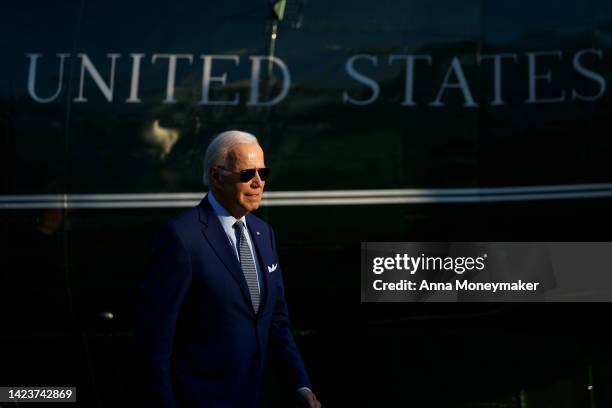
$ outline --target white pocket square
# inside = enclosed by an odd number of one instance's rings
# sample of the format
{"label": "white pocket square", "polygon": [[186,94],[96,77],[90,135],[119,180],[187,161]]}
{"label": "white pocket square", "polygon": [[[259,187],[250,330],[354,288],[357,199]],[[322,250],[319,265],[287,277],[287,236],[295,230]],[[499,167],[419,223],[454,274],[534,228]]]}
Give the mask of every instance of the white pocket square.
{"label": "white pocket square", "polygon": [[271,273],[275,271],[277,269],[278,265],[279,264],[274,264],[267,266],[269,273]]}

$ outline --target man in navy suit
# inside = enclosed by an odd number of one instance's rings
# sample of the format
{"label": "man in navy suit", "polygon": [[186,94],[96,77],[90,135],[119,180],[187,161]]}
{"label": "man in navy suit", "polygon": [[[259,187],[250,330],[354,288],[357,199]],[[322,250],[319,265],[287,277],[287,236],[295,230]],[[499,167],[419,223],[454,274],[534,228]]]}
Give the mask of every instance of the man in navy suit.
{"label": "man in navy suit", "polygon": [[274,234],[270,226],[262,220],[249,213],[259,207],[269,170],[265,167],[263,151],[254,136],[244,132],[230,131],[219,134],[209,145],[204,160],[204,182],[211,189],[198,206],[183,212],[168,222],[154,240],[151,268],[142,288],[142,298],[137,312],[135,336],[138,351],[145,364],[146,392],[156,407],[259,407],[265,366],[269,362],[278,363],[293,392],[309,407],[321,407],[312,390],[309,378],[291,332]]}

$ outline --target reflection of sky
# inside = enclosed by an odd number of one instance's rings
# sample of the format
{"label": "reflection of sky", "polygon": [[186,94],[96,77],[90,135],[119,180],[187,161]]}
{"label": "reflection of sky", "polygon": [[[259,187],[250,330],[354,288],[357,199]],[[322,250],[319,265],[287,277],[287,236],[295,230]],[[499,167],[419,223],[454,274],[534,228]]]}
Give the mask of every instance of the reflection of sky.
{"label": "reflection of sky", "polygon": [[71,52],[73,47],[75,30],[80,1],[76,0],[51,2],[13,1],[9,6],[5,3],[0,4],[0,45],[2,46],[3,62],[0,66],[0,94],[19,92],[25,92],[26,84],[18,75],[28,68],[25,54],[47,50],[51,52]]}
{"label": "reflection of sky", "polygon": [[339,0],[341,1],[309,2],[304,8],[305,17],[303,21],[303,26],[306,31],[324,31],[336,33],[340,31],[385,32],[419,32],[428,35],[458,35],[462,36],[479,34],[480,9],[481,0],[467,0],[463,1],[447,0],[439,0],[435,1],[421,0],[408,1],[398,0],[367,1],[363,0]]}
{"label": "reflection of sky", "polygon": [[[150,55],[154,53],[184,53],[195,54],[192,67],[185,61],[179,62],[178,76],[193,72],[199,77],[201,68],[198,54],[228,53],[265,54],[269,45],[265,25],[270,23],[270,5],[265,2],[182,1],[164,2],[111,0],[103,2],[73,0],[38,2],[30,0],[14,3],[0,14],[3,49],[8,55],[9,63],[0,65],[0,85],[3,93],[11,86],[18,92],[26,92],[22,82],[27,73],[26,52],[54,53],[59,52],[87,52],[102,71],[106,65],[105,54],[111,52],[123,53],[117,64],[117,78],[128,78],[131,67],[128,52],[146,53],[141,80],[162,83],[166,65],[163,61],[150,65]],[[276,55],[287,59],[296,81],[308,76],[317,82],[336,81],[344,71],[345,55],[360,53],[382,54],[378,69],[384,75],[395,70],[387,66],[386,55],[393,53],[411,53],[427,44],[485,39],[488,43],[511,43],[523,38],[529,33],[545,32],[561,34],[557,38],[591,31],[596,22],[601,27],[612,26],[612,2],[607,0],[567,1],[539,0],[518,0],[511,2],[471,0],[458,2],[454,0],[384,0],[376,2],[360,0],[339,0],[335,1],[301,1],[301,29],[295,30],[281,24],[277,41]],[[610,28],[599,35],[602,42],[608,42]],[[558,48],[558,42],[551,39],[550,49]],[[535,46],[547,47],[546,38]],[[247,69],[247,59],[240,63]]]}
{"label": "reflection of sky", "polygon": [[[359,60],[355,65],[357,70],[366,75],[375,77],[379,80],[388,80],[405,71],[405,61],[395,61],[389,64],[389,56],[393,54],[430,54],[434,57],[433,65],[447,64],[451,56],[463,54],[467,52],[474,56],[477,49],[476,42],[469,38],[399,34],[342,32],[334,33],[333,38],[321,33],[311,33],[305,38],[303,33],[288,31],[280,33],[277,43],[277,55],[290,66],[293,83],[319,87],[342,87],[356,85],[355,80],[346,73],[345,65],[348,58],[358,54],[366,54],[375,56],[379,59],[376,67],[368,60]],[[416,64],[417,75],[427,69],[427,64],[421,61]],[[296,47],[295,43],[304,42],[303,46]],[[473,44],[467,48],[465,44]],[[303,51],[308,46],[308,52]]]}
{"label": "reflection of sky", "polygon": [[[3,46],[8,53],[8,63],[0,66],[1,93],[12,87],[15,92],[24,93],[28,61],[25,52],[42,52],[39,69],[54,72],[56,65],[51,53],[62,52],[86,52],[104,76],[109,71],[105,53],[116,52],[123,54],[117,62],[117,82],[124,89],[131,70],[130,52],[145,53],[141,73],[141,83],[157,83],[163,88],[167,64],[163,59],[152,65],[149,59],[153,53],[186,53],[194,55],[193,65],[181,59],[177,71],[177,85],[181,85],[181,77],[188,75],[198,78],[201,74],[200,54],[219,54],[239,53],[243,54],[240,68],[228,69],[228,82],[244,80],[249,68],[247,54],[266,54],[270,41],[266,36],[266,25],[270,23],[269,3],[180,0],[173,2],[153,2],[147,1],[125,2],[114,0],[102,2],[73,0],[40,2],[26,0],[12,5],[1,13]],[[347,56],[359,53],[379,54],[379,64],[375,69],[381,79],[398,71],[401,63],[396,61],[395,68],[388,64],[388,55],[394,53],[404,54],[418,52],[429,45],[484,40],[491,44],[522,44],[536,33],[547,33],[533,46],[544,49],[558,49],[560,38],[591,31],[595,23],[604,28],[599,35],[600,42],[609,43],[612,14],[612,2],[605,0],[567,1],[539,0],[518,0],[511,2],[472,0],[458,2],[454,0],[384,0],[377,2],[358,0],[341,0],[328,2],[299,0],[302,24],[298,30],[281,25],[276,45],[276,54],[288,63],[295,84],[307,80],[333,84],[340,80],[353,81],[345,75],[344,64]],[[41,80],[37,87],[45,86]]]}
{"label": "reflection of sky", "polygon": [[[265,19],[268,14],[266,8],[257,3],[244,2],[238,5],[234,2],[208,1],[191,1],[165,2],[161,4],[155,4],[151,1],[136,5],[118,0],[101,2],[90,2],[86,8],[83,19],[85,23],[79,39],[79,45],[89,50],[93,47],[104,51],[115,48],[137,52],[207,53],[220,52],[229,48],[244,48],[254,40],[259,40],[260,45],[265,38]],[[112,23],[112,35],[109,36],[109,23]]]}
{"label": "reflection of sky", "polygon": [[507,42],[514,41],[529,32],[548,31],[557,32],[562,35],[569,35],[585,31],[591,32],[595,23],[612,20],[612,3],[608,0],[521,0],[511,1],[488,0],[484,1],[476,0],[461,1],[445,0],[427,1],[423,0],[413,1],[388,0],[377,2],[359,0],[355,1],[342,0],[330,2],[309,2],[304,8],[303,28],[307,33],[320,32],[335,36],[340,32],[406,33],[418,34],[427,37],[480,37],[493,42]]}
{"label": "reflection of sky", "polygon": [[[612,7],[602,0],[574,1],[554,1],[550,0],[503,2],[490,0],[485,2],[477,1],[460,2],[443,0],[407,2],[390,0],[381,2],[340,0],[332,2],[308,2],[302,9],[304,14],[300,30],[293,30],[288,27],[281,27],[277,41],[277,55],[284,59],[290,67],[294,84],[307,80],[320,86],[332,86],[354,81],[346,75],[344,65],[348,56],[356,54],[378,55],[378,66],[370,69],[371,63],[365,60],[360,71],[366,74],[375,73],[377,78],[387,78],[397,72],[401,63],[396,62],[396,69],[388,64],[388,54],[431,53],[437,59],[450,57],[453,52],[452,44],[476,43],[482,39],[492,45],[499,45],[519,53],[525,49],[563,49],[582,45],[585,39],[588,48],[596,19],[605,20],[606,16],[612,16]],[[465,53],[470,47],[457,47],[457,54]],[[609,37],[601,34],[602,41]],[[446,45],[440,48],[435,44]]]}
{"label": "reflection of sky", "polygon": [[485,3],[484,18],[484,38],[490,42],[507,42],[514,41],[530,32],[555,32],[565,36],[582,32],[592,32],[595,18],[595,8],[593,4],[589,4],[589,0],[567,0],[563,1],[555,0],[523,0],[503,1],[489,0]]}
{"label": "reflection of sky", "polygon": [[[192,171],[199,165],[200,135],[192,117],[201,115],[203,130],[217,125],[220,131],[229,122],[261,127],[265,120],[256,110],[244,107],[245,92],[240,107],[233,109],[191,108],[197,103],[202,72],[201,54],[241,54],[240,68],[227,61],[216,63],[213,75],[228,74],[228,84],[246,83],[249,77],[249,55],[267,53],[269,43],[270,10],[266,2],[182,1],[94,2],[73,0],[42,2],[24,1],[10,7],[0,6],[1,38],[6,62],[0,66],[0,99],[8,92],[18,95],[16,126],[20,151],[27,157],[54,155],[61,170],[67,153],[72,167],[79,170],[77,185],[94,185],[120,179],[124,189],[156,186],[161,178],[170,185],[183,185],[181,177],[199,184],[199,175]],[[522,53],[526,47],[572,50],[579,33],[590,32],[595,23],[612,22],[612,6],[601,0],[555,2],[547,0],[505,2],[489,0],[335,1],[311,0],[303,3],[300,29],[280,23],[275,53],[287,63],[294,83],[309,97],[294,91],[276,111],[283,127],[290,121],[298,136],[313,135],[327,141],[314,147],[323,161],[336,145],[340,151],[350,138],[329,130],[343,122],[353,122],[350,139],[361,155],[385,174],[385,180],[403,181],[408,173],[416,181],[430,177],[427,172],[438,164],[453,168],[453,164],[474,159],[472,139],[479,133],[479,111],[462,110],[450,120],[437,120],[449,111],[402,109],[405,62],[388,63],[389,54],[431,54],[434,59],[432,69],[419,61],[416,70],[416,100],[432,101],[453,55],[473,57],[482,38],[494,48]],[[85,80],[89,104],[72,104],[68,118],[66,91],[51,105],[34,104],[27,96],[28,52],[42,52],[37,90],[42,97],[55,91],[58,51],[73,54],[73,96],[78,87],[78,63],[75,52],[85,52],[107,81],[110,64],[107,53],[122,53],[116,68],[115,103],[107,103],[89,77]],[[381,103],[368,108],[367,114],[356,118],[351,107],[342,106],[339,90],[360,85],[346,73],[345,62],[349,56],[362,53],[378,55],[378,67],[362,60],[358,70],[376,79],[381,86]],[[193,53],[193,65],[183,60],[178,62],[176,86],[177,105],[163,105],[168,61],[151,62],[152,53]],[[149,146],[142,142],[143,124],[159,118],[159,128],[171,129],[164,133],[161,154],[167,156],[163,167],[147,153]],[[144,53],[140,81],[141,105],[126,104],[131,72],[129,53]],[[277,144],[288,151],[297,170],[311,167],[312,150],[292,151],[284,135]],[[549,110],[529,108],[538,121],[558,118],[560,106]],[[383,140],[395,142],[393,146],[371,150],[368,144],[374,132]],[[479,82],[474,80],[474,65],[464,64],[472,93],[477,96]],[[351,155],[343,171],[349,179],[361,163]],[[553,75],[555,83],[572,83],[572,78],[556,70]],[[452,106],[462,103],[460,93],[448,91]],[[522,111],[511,110],[509,119],[517,124]],[[292,117],[316,111],[305,123]],[[612,38],[612,29],[602,29],[601,39]],[[409,140],[405,136],[406,128],[419,129]],[[305,172],[303,183],[319,183]],[[456,177],[471,177],[474,170],[470,168]],[[525,128],[529,130],[531,117],[526,117]],[[389,122],[381,132],[378,122]],[[387,163],[379,159],[388,156],[394,158]],[[426,161],[428,155],[437,157],[437,161]],[[100,170],[112,162],[108,173]],[[180,140],[171,132],[181,130]],[[422,89],[430,94],[418,97]],[[319,92],[325,86],[332,91]],[[130,173],[135,166],[142,170]],[[388,110],[390,100],[394,110]]]}
{"label": "reflection of sky", "polygon": [[[101,2],[85,1],[81,10],[81,1],[42,2],[30,1],[16,2],[10,8],[0,6],[0,32],[5,63],[0,66],[0,95],[7,93],[25,93],[28,69],[27,53],[44,53],[39,62],[39,73],[46,73],[50,83],[57,77],[58,62],[54,54],[61,52],[71,54],[73,61],[79,51],[88,54],[105,79],[109,71],[110,63],[106,57],[106,53],[121,53],[121,57],[117,60],[116,75],[118,81],[129,77],[131,70],[130,53],[146,53],[142,63],[141,81],[152,80],[164,87],[167,62],[162,59],[153,65],[150,58],[153,53],[182,53],[193,54],[194,60],[191,68],[186,60],[178,63],[177,77],[194,71],[201,77],[201,63],[200,54],[222,54],[243,52],[247,54],[265,54],[268,41],[265,30],[270,10],[260,3],[247,2],[237,5],[233,2],[211,1],[200,2],[192,1],[156,2],[126,2],[115,0]],[[44,94],[45,81],[40,80],[36,87]],[[247,65],[248,58],[244,55],[241,64]],[[48,92],[56,88],[53,82]]]}

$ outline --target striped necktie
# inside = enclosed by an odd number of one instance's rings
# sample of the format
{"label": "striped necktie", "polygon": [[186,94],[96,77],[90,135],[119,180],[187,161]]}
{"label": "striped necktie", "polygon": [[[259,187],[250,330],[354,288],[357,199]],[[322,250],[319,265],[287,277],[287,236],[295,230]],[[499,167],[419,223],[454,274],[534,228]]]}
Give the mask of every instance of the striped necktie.
{"label": "striped necktie", "polygon": [[257,313],[260,301],[260,296],[257,272],[253,257],[245,235],[245,226],[242,221],[237,221],[233,226],[237,233],[238,242],[237,242],[240,264],[245,277],[250,295],[254,310]]}

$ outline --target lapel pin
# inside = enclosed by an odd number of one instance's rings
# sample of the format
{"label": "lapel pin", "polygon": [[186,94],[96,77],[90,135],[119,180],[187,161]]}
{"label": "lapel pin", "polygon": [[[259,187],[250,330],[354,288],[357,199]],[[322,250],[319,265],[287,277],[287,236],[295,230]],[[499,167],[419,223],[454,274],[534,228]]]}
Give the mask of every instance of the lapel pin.
{"label": "lapel pin", "polygon": [[256,235],[260,235],[260,232],[258,231],[256,231]]}

